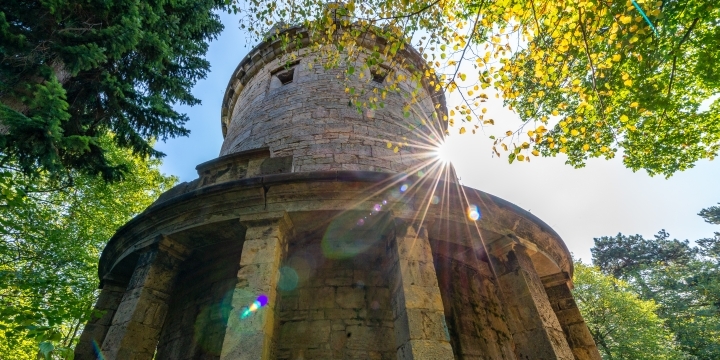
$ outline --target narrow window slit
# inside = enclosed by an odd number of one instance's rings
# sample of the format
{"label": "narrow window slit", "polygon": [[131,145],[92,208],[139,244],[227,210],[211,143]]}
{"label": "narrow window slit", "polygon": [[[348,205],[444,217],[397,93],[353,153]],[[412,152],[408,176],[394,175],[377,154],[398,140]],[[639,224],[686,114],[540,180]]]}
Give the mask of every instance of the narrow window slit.
{"label": "narrow window slit", "polygon": [[378,65],[378,66],[371,68],[371,77],[373,82],[381,84],[384,83],[385,79],[389,73],[390,72],[390,68],[386,66],[382,65]]}
{"label": "narrow window slit", "polygon": [[294,68],[275,74],[280,81],[282,85],[285,85],[292,82],[293,80],[294,72]]}
{"label": "narrow window slit", "polygon": [[294,76],[295,68],[299,63],[299,61],[295,61],[273,71],[271,75],[278,79],[281,85],[286,85],[294,81]]}

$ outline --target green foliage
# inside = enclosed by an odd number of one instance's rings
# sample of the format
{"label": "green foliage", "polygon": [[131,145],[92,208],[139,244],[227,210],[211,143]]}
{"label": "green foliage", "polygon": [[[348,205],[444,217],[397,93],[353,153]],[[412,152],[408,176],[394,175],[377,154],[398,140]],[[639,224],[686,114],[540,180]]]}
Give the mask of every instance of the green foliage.
{"label": "green foliage", "polygon": [[654,301],[640,299],[628,284],[600,272],[598,268],[588,266],[581,263],[575,263],[574,286],[573,293],[578,306],[599,349],[603,359],[682,359],[681,355],[674,342],[672,333],[664,325],[663,320],[655,313],[659,307]]}
{"label": "green foliage", "polygon": [[[666,231],[661,231],[654,239],[648,240],[639,235],[631,236],[602,237],[595,240],[596,247],[592,249],[593,261],[602,271],[627,281],[642,299],[655,301],[658,306],[656,313],[663,319],[674,334],[681,350],[691,359],[720,359],[720,235],[696,241],[696,246],[690,246],[688,241],[671,240]],[[701,214],[711,214],[714,208],[704,209]]]}
{"label": "green foliage", "polygon": [[129,170],[122,164],[113,162],[108,153],[109,143],[100,139],[109,132],[114,133],[113,142],[117,147],[130,149],[141,157],[164,155],[153,149],[149,140],[188,135],[188,130],[182,126],[188,118],[172,109],[175,104],[195,105],[200,102],[189,92],[195,82],[206,75],[210,65],[203,57],[208,47],[207,42],[216,37],[223,27],[212,10],[223,6],[223,0],[192,0],[156,1],[124,0],[100,1],[5,1],[0,8],[0,165],[11,164],[26,175],[46,173],[60,178],[68,175],[67,171],[78,171],[93,175],[100,174],[107,180],[116,180]]}
{"label": "green foliage", "polygon": [[658,263],[671,264],[686,263],[695,257],[697,251],[689,246],[689,241],[671,240],[668,233],[663,230],[651,240],[644,239],[641,235],[633,235],[627,236],[619,234],[614,237],[603,237],[595,239],[595,247],[591,249],[594,263],[604,271],[620,278],[625,273],[637,270]]}
{"label": "green foliage", "polygon": [[[329,3],[323,0],[250,0],[233,2],[231,8],[242,16],[239,24],[259,40],[288,24],[302,25],[315,35],[309,39],[311,46],[336,49],[350,59],[359,51],[359,36],[369,31],[387,40],[387,44],[372,49],[372,53],[381,54],[372,61],[403,61],[394,56],[411,41],[426,61],[427,68],[411,80],[417,85],[424,82],[457,96],[460,100],[451,105],[447,120],[461,134],[492,125],[500,125],[503,120],[490,118],[486,101],[492,96],[501,97],[509,109],[515,111],[521,119],[520,123],[505,123],[507,128],[486,131],[495,142],[494,151],[499,157],[503,151],[510,162],[530,161],[531,156],[566,156],[568,164],[581,168],[589,158],[598,157],[609,159],[621,154],[627,168],[668,176],[691,167],[700,159],[714,159],[720,149],[720,102],[716,97],[707,110],[699,106],[720,92],[720,7],[715,0],[683,1],[623,0],[619,1],[443,0],[413,1],[377,0],[353,0]],[[372,96],[361,104],[372,107]],[[410,98],[408,107],[418,99]],[[365,60],[363,67],[373,66]]]}
{"label": "green foliage", "polygon": [[702,217],[708,223],[720,225],[720,206],[711,206],[711,207],[701,210],[699,214],[698,215]]}
{"label": "green foliage", "polygon": [[720,12],[716,1],[638,1],[658,31],[654,31],[629,0],[597,4],[593,1],[581,2],[576,10],[568,14],[569,22],[541,23],[541,36],[535,36],[523,50],[516,53],[505,66],[528,74],[513,83],[510,91],[517,95],[508,101],[525,121],[536,121],[556,115],[560,121],[537,146],[546,155],[566,154],[569,164],[580,168],[591,157],[611,158],[620,153],[627,167],[634,170],[645,169],[650,175],[661,174],[668,176],[691,167],[699,159],[716,157],[720,144],[720,105],[716,100],[709,110],[701,109],[700,104],[720,91],[720,75],[718,71],[720,43],[720,28],[717,22]]}
{"label": "green foliage", "polygon": [[26,177],[20,170],[6,166],[0,170],[0,175],[10,187],[4,188],[0,197],[0,312],[0,353],[3,359],[29,359],[38,354],[45,358],[67,358],[71,353],[81,325],[87,320],[96,296],[97,282],[97,260],[104,245],[119,227],[146,208],[161,193],[170,188],[177,179],[164,176],[158,171],[159,161],[135,156],[128,150],[116,147],[110,138],[100,138],[99,145],[106,149],[106,157],[114,163],[123,165],[130,171],[122,182],[108,183],[99,178],[78,172],[71,172],[72,183],[62,183],[50,177]]}

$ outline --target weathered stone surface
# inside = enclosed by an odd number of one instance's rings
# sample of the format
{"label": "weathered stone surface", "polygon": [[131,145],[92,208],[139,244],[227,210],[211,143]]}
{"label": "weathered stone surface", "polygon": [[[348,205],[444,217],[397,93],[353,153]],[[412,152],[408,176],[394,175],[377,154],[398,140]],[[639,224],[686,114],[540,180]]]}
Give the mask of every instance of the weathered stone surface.
{"label": "weathered stone surface", "polygon": [[[341,65],[335,69],[327,70],[320,66],[311,68],[308,64],[314,61],[315,54],[300,49],[299,60],[293,67],[293,81],[285,85],[280,84],[273,70],[255,72],[239,93],[234,92],[227,98],[235,106],[226,110],[226,135],[221,155],[263,147],[269,147],[274,156],[287,156],[293,158],[293,171],[312,171],[336,169],[399,172],[420,162],[419,157],[407,156],[423,151],[412,147],[404,147],[398,155],[386,147],[386,143],[424,142],[418,134],[432,131],[418,119],[426,119],[425,124],[440,130],[441,125],[431,120],[435,111],[432,94],[421,88],[417,98],[424,99],[414,106],[415,116],[407,118],[402,114],[406,99],[401,92],[409,93],[416,88],[409,80],[400,85],[401,93],[389,92],[384,100],[385,106],[368,113],[359,114],[354,107],[347,107],[351,96],[344,91],[347,86],[369,91],[382,86],[364,78],[353,76],[346,82],[336,81],[346,69]],[[285,58],[270,58],[270,62],[262,65],[265,69],[280,69],[285,63]],[[395,66],[392,71],[411,79],[411,74],[400,66]]]}
{"label": "weathered stone surface", "polygon": [[569,285],[570,278],[567,273],[560,273],[547,276],[541,279],[545,287],[545,291],[574,356],[578,360],[597,360],[601,359],[599,352],[595,344],[591,334],[572,296]]}
{"label": "weathered stone surface", "polygon": [[[247,227],[241,256],[239,260],[240,266],[237,276],[237,282],[231,296],[230,309],[221,352],[220,359],[268,359],[272,357],[276,338],[277,290],[280,275],[279,268],[287,249],[287,239],[292,233],[292,223],[284,212],[276,214],[258,214],[241,219]],[[264,306],[254,309],[250,307],[263,296],[267,302]]]}
{"label": "weathered stone surface", "polygon": [[453,352],[443,310],[442,299],[436,276],[431,249],[426,231],[399,220],[396,223],[397,234],[390,242],[388,258],[393,309],[395,340],[398,359],[453,359]]}
{"label": "weathered stone surface", "polygon": [[[277,344],[277,359],[295,359],[301,352],[305,359],[387,359],[395,357],[395,346],[390,307],[390,294],[387,281],[378,270],[384,251],[381,241],[354,256],[341,259],[326,259],[323,250],[321,237],[304,238],[304,243],[290,247],[285,266],[295,269],[299,273],[297,286],[279,291],[281,299],[280,332]],[[309,310],[293,310],[297,307]]]}
{"label": "weathered stone surface", "polygon": [[498,286],[504,302],[504,306],[508,319],[508,328],[512,334],[516,356],[520,358],[555,359],[574,359],[573,355],[539,277],[536,272],[524,246],[514,239],[507,238],[491,244],[491,259],[497,275]]}
{"label": "weathered stone surface", "polygon": [[515,359],[513,340],[505,319],[503,305],[498,296],[494,282],[494,278],[487,268],[488,264],[470,256],[456,256],[463,250],[458,248],[451,248],[452,252],[446,252],[447,242],[435,241],[433,248],[439,252],[434,252],[436,268],[444,305],[448,328],[455,357],[465,359]]}
{"label": "weathered stone surface", "polygon": [[84,360],[96,359],[95,343],[98,346],[102,344],[111,325],[112,320],[126,290],[126,285],[105,281],[105,282],[94,308],[94,312],[92,317],[85,326],[75,350],[75,359]]}
{"label": "weathered stone surface", "polygon": [[161,329],[164,323],[168,307],[168,299],[172,291],[179,264],[187,254],[183,246],[165,238],[157,245],[147,249],[139,258],[133,275],[113,318],[112,323],[102,344],[102,351],[106,359],[152,359],[156,349]]}

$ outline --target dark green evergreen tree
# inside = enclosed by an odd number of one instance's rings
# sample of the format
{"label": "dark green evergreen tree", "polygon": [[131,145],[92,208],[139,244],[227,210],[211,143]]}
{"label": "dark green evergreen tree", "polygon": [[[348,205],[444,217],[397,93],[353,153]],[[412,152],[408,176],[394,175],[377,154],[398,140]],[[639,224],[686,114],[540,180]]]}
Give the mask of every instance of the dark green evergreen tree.
{"label": "dark green evergreen tree", "polygon": [[189,92],[196,81],[204,77],[209,69],[209,64],[204,58],[209,42],[219,34],[223,27],[213,10],[224,7],[224,0],[105,0],[72,1],[66,0],[11,0],[0,4],[0,169],[11,163],[26,174],[49,173],[56,177],[64,177],[71,169],[94,175],[100,174],[107,180],[121,178],[127,169],[107,158],[107,149],[99,139],[110,131],[117,147],[130,149],[137,155],[159,157],[164,155],[151,147],[151,140],[187,135],[189,131],[183,126],[188,117],[172,109],[173,104],[195,105],[200,101]]}

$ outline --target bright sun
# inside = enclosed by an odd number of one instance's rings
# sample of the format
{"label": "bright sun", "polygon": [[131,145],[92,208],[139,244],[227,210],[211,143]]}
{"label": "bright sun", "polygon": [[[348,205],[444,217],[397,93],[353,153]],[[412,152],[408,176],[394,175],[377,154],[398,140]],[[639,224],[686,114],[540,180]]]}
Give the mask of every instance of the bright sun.
{"label": "bright sun", "polygon": [[445,163],[447,163],[451,162],[451,154],[450,147],[447,141],[442,141],[436,150],[436,154],[437,158]]}

